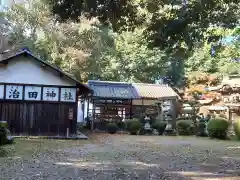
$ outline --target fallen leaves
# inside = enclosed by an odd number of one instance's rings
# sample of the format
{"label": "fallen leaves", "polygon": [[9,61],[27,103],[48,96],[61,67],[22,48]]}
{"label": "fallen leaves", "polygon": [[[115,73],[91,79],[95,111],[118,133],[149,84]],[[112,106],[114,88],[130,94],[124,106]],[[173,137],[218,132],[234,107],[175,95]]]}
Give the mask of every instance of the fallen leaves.
{"label": "fallen leaves", "polygon": [[[140,136],[118,135],[113,136],[105,135],[98,135],[97,140],[81,144],[77,143],[73,144],[64,142],[58,143],[51,141],[52,144],[44,143],[35,150],[31,151],[34,155],[25,156],[21,158],[14,158],[0,165],[1,178],[4,177],[4,180],[11,179],[42,179],[46,180],[71,179],[79,179],[88,180],[95,179],[102,180],[111,179],[133,180],[131,179],[148,180],[183,180],[191,178],[197,179],[201,179],[201,172],[205,171],[213,173],[220,173],[222,177],[231,174],[231,176],[238,175],[240,160],[233,158],[240,155],[240,151],[229,147],[235,146],[227,141],[225,143],[193,138],[193,137],[182,139],[178,137],[150,136]],[[193,172],[186,174],[179,172]],[[22,178],[16,178],[17,175]]]}

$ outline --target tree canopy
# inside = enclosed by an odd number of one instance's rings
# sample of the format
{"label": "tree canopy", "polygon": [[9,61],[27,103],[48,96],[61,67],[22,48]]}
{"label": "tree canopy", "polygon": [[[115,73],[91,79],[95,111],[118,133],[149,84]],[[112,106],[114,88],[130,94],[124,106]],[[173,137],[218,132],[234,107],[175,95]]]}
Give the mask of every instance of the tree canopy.
{"label": "tree canopy", "polygon": [[[30,0],[27,7],[22,4],[14,5],[5,15],[10,23],[9,37],[12,44],[17,48],[26,46],[37,55],[64,70],[82,81],[89,79],[144,82],[153,82],[161,77],[165,77],[164,80],[173,85],[184,85],[185,77],[196,71],[212,74],[228,74],[239,73],[239,64],[240,56],[239,52],[240,36],[240,2],[236,0],[118,0],[111,1],[107,0],[79,1],[71,0]],[[227,42],[230,37],[234,40]]]}

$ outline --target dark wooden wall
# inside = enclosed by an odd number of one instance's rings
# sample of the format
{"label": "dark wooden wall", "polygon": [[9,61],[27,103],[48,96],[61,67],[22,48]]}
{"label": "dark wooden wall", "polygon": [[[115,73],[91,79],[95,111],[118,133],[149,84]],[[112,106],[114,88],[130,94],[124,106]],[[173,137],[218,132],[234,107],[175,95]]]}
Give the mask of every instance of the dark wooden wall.
{"label": "dark wooden wall", "polygon": [[[19,134],[30,135],[66,135],[67,128],[69,128],[70,133],[75,133],[77,121],[77,107],[75,103],[46,103],[40,102],[8,101],[0,101],[0,120],[8,122],[9,128],[12,134],[19,135]],[[72,119],[69,115],[69,111],[73,111]]]}

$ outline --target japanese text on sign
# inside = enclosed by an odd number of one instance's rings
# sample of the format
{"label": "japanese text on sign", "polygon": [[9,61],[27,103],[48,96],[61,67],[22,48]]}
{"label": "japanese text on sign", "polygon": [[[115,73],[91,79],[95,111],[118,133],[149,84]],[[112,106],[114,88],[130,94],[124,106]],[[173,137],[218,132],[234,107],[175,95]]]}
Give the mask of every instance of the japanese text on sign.
{"label": "japanese text on sign", "polygon": [[23,96],[23,86],[13,85],[7,85],[6,88],[6,99],[21,100],[22,100]]}
{"label": "japanese text on sign", "polygon": [[76,89],[74,88],[61,88],[61,101],[68,102],[75,102],[76,100]]}
{"label": "japanese text on sign", "polygon": [[25,100],[41,100],[41,87],[37,86],[25,86]]}
{"label": "japanese text on sign", "polygon": [[43,100],[46,101],[58,101],[59,99],[59,88],[53,87],[44,87],[43,90]]}

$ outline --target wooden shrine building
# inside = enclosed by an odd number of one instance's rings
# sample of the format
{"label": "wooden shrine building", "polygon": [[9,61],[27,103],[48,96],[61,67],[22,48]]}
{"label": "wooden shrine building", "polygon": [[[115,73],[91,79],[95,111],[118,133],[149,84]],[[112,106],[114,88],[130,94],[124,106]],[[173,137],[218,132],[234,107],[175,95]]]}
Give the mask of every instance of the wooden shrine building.
{"label": "wooden shrine building", "polygon": [[170,115],[170,113],[174,123],[176,118],[177,112],[176,104],[179,98],[179,97],[171,87],[166,85],[156,84],[134,83],[104,81],[88,80],[88,85],[92,88],[94,92],[92,97],[87,106],[87,114],[91,119],[92,125],[92,129],[97,129],[102,131],[106,131],[106,124],[110,122],[115,122],[121,128],[121,123],[127,119],[136,118],[140,119],[141,116],[146,115],[150,115],[162,120],[166,119],[165,114]]}
{"label": "wooden shrine building", "polygon": [[137,83],[133,83],[133,85],[137,91],[140,98],[140,99],[133,100],[133,106],[134,116],[139,118],[140,112],[141,112],[148,115],[155,115],[156,119],[164,120],[167,113],[168,114],[170,115],[175,122],[178,111],[178,105],[180,97],[178,95],[171,87],[165,84],[157,84]]}
{"label": "wooden shrine building", "polygon": [[92,125],[92,129],[97,129],[105,131],[106,129],[106,124],[110,122],[121,123],[125,119],[131,119],[133,114],[132,109],[132,103],[133,99],[139,99],[138,94],[136,90],[131,83],[120,82],[102,81],[89,80],[88,83],[89,87],[94,90],[91,100],[92,107],[89,106],[90,101],[88,104],[87,112],[91,117],[92,122],[93,120],[94,128]]}
{"label": "wooden shrine building", "polygon": [[67,133],[72,134],[76,132],[77,116],[77,106],[78,97],[84,98],[92,92],[87,86],[82,84],[59,69],[40,59],[34,56],[28,50],[24,50],[19,52],[13,56],[6,58],[0,61],[0,121],[8,121],[9,128],[12,134],[19,135],[66,135]]}

